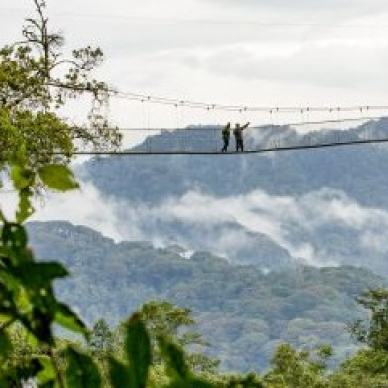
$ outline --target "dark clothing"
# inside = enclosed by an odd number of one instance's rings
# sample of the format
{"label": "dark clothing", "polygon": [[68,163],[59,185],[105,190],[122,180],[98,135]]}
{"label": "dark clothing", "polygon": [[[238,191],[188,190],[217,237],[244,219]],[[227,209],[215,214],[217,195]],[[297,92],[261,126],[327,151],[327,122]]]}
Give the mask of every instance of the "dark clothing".
{"label": "dark clothing", "polygon": [[225,138],[223,139],[224,143],[224,144],[221,150],[223,152],[227,152],[227,149],[229,145],[229,138]]}
{"label": "dark clothing", "polygon": [[222,130],[223,147],[221,150],[221,152],[227,152],[228,144],[229,146],[230,132],[230,123],[228,123]]}
{"label": "dark clothing", "polygon": [[242,153],[244,150],[243,138],[237,139],[236,137],[236,152],[238,152],[240,150]]}
{"label": "dark clothing", "polygon": [[236,152],[238,152],[240,150],[242,152],[244,151],[243,136],[243,132],[241,132],[249,126],[249,123],[247,123],[243,126],[238,125],[240,124],[236,124],[236,126],[233,132],[235,137],[236,148]]}

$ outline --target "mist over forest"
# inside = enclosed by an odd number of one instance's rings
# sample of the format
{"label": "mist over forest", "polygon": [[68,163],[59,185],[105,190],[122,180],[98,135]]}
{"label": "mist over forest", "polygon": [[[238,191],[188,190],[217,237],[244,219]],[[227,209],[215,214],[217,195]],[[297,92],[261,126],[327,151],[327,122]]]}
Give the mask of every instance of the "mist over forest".
{"label": "mist over forest", "polygon": [[[81,190],[42,209],[43,218],[53,217],[52,209],[67,216],[74,225],[64,222],[32,223],[29,227],[33,246],[41,258],[49,259],[53,255],[67,265],[75,276],[58,287],[59,293],[91,323],[101,317],[114,325],[149,299],[164,299],[192,309],[202,333],[217,344],[210,352],[221,359],[224,370],[244,370],[266,368],[271,354],[279,343],[286,341],[298,347],[312,348],[321,343],[335,344],[337,362],[355,351],[356,347],[346,332],[347,324],[365,314],[357,305],[356,298],[362,291],[380,285],[386,285],[388,206],[386,195],[388,176],[385,166],[388,150],[383,144],[313,150],[276,152],[267,155],[195,156],[158,156],[94,158],[78,166],[76,171],[82,183]],[[367,123],[369,132],[387,130],[388,120]],[[273,129],[272,136],[295,137],[296,133],[290,129]],[[349,130],[349,136],[360,136],[366,125]],[[75,213],[70,210],[75,200],[79,205]],[[334,134],[324,130],[322,134],[326,139]],[[271,135],[267,131],[264,135],[269,142]],[[83,224],[92,228],[77,226]]]}

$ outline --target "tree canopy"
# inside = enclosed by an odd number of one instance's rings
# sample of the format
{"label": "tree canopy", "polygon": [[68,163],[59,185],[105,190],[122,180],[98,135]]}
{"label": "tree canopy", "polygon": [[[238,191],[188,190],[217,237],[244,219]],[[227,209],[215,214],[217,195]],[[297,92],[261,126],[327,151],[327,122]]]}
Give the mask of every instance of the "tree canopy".
{"label": "tree canopy", "polygon": [[[4,169],[7,164],[14,163],[33,168],[38,168],[49,163],[66,163],[79,145],[85,143],[97,148],[117,147],[120,143],[120,135],[116,129],[110,126],[102,108],[108,103],[110,91],[106,83],[94,79],[91,72],[103,62],[103,51],[99,48],[86,47],[72,50],[68,57],[64,52],[64,36],[59,32],[51,31],[48,18],[45,14],[46,4],[41,0],[33,0],[36,8],[36,16],[27,19],[22,31],[22,39],[0,49],[0,109],[1,147],[0,162]],[[61,116],[61,110],[70,100],[79,98],[86,94],[91,95],[92,105],[84,123],[70,123]]]}

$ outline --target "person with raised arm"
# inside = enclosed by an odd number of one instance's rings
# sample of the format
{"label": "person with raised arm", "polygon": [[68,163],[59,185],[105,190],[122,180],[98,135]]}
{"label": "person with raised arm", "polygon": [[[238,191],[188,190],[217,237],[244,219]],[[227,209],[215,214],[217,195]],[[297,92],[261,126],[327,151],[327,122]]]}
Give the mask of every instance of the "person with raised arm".
{"label": "person with raised arm", "polygon": [[237,123],[233,132],[235,137],[236,148],[236,152],[238,152],[240,150],[242,152],[244,151],[243,134],[243,130],[247,128],[249,126],[250,122],[248,122],[242,126],[238,123]]}

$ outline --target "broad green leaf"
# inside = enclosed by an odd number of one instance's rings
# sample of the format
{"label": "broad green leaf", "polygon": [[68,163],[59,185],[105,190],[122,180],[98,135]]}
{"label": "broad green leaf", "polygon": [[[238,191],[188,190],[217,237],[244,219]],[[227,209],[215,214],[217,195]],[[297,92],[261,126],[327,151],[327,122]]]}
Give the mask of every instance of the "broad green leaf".
{"label": "broad green leaf", "polygon": [[35,176],[34,172],[28,169],[22,167],[18,165],[13,165],[12,167],[11,174],[11,178],[13,182],[14,187],[18,190],[22,190],[32,186],[34,182]]}
{"label": "broad green leaf", "polygon": [[101,385],[101,379],[98,368],[91,357],[74,349],[70,347],[66,349],[67,368],[66,369],[66,378],[67,386],[73,388],[84,388],[88,387],[93,388],[99,388]]}
{"label": "broad green leaf", "polygon": [[19,194],[19,203],[18,208],[16,214],[16,218],[17,222],[22,223],[33,214],[35,210],[31,202],[32,193],[31,189],[27,188],[22,190],[21,190]]}
{"label": "broad green leaf", "polygon": [[146,386],[149,368],[152,362],[152,356],[151,343],[145,324],[142,320],[140,314],[134,314],[127,324],[126,339],[126,351],[129,363],[129,372],[131,380],[131,388],[142,388]]}
{"label": "broad green leaf", "polygon": [[38,373],[37,378],[39,383],[39,387],[53,387],[55,386],[56,374],[52,361],[48,356],[39,356],[39,361],[42,367],[42,370]]}
{"label": "broad green leaf", "polygon": [[23,280],[26,289],[37,289],[43,298],[48,296],[47,292],[51,289],[52,281],[57,278],[62,278],[68,275],[67,271],[62,264],[55,262],[26,262],[16,268],[12,270],[12,274]]}
{"label": "broad green leaf", "polygon": [[65,304],[59,303],[57,306],[57,308],[54,319],[56,323],[57,323],[63,327],[68,329],[74,332],[84,334],[86,331],[86,327],[78,316]]}
{"label": "broad green leaf", "polygon": [[52,322],[52,318],[50,308],[51,307],[41,306],[38,307],[34,306],[31,313],[22,315],[19,318],[23,325],[35,336],[37,340],[43,343],[48,345],[53,346],[55,342],[51,326]]}
{"label": "broad green leaf", "polygon": [[34,263],[34,271],[36,271],[41,274],[41,278],[45,279],[49,279],[62,278],[68,276],[69,274],[65,267],[60,263],[56,262],[41,262],[37,263]]}
{"label": "broad green leaf", "polygon": [[40,168],[38,171],[38,174],[43,183],[49,188],[61,191],[65,191],[78,188],[79,186],[71,170],[67,167],[63,165],[57,164],[52,164]]}
{"label": "broad green leaf", "polygon": [[109,357],[109,367],[110,381],[113,388],[131,388],[133,387],[129,385],[130,379],[128,368],[123,364],[118,361],[112,357]]}
{"label": "broad green leaf", "polygon": [[181,347],[166,337],[159,337],[158,339],[159,341],[163,359],[166,363],[167,368],[167,372],[170,377],[185,380],[189,378],[191,374],[187,365],[185,358],[184,352]]}
{"label": "broad green leaf", "polygon": [[22,225],[15,223],[6,223],[3,227],[2,233],[1,237],[3,242],[6,247],[10,248],[14,248],[18,249],[25,248],[27,245],[28,238],[27,237],[27,233],[25,229]]}
{"label": "broad green leaf", "polygon": [[[15,298],[15,295],[12,289],[13,285],[9,284],[11,283],[7,281],[3,282],[2,280],[0,283],[0,314],[5,314],[1,318],[1,320],[8,321],[10,318],[10,316],[17,316],[17,310]],[[1,270],[0,275],[3,275]]]}

